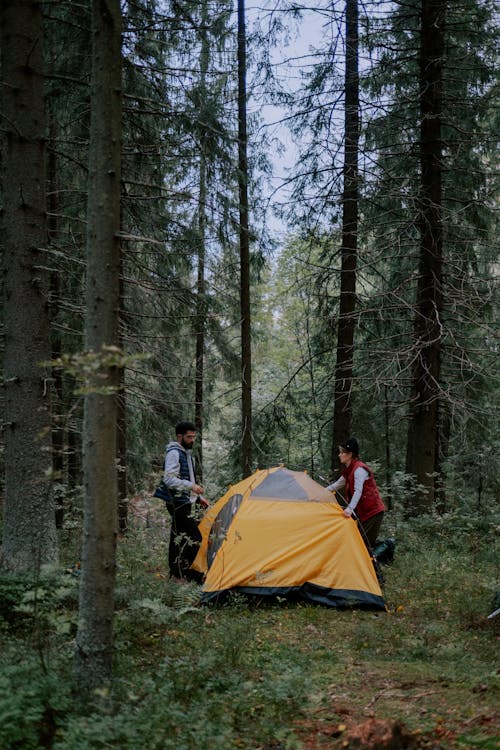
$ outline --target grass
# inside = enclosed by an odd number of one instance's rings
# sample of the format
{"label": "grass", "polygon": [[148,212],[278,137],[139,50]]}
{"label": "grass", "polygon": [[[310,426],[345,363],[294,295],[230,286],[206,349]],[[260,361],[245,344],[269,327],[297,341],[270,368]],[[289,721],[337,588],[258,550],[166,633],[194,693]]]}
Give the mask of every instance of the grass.
{"label": "grass", "polygon": [[52,750],[85,750],[105,748],[124,750],[232,750],[314,750],[324,748],[431,748],[435,750],[496,750],[500,747],[498,707],[498,640],[500,623],[486,618],[497,586],[498,564],[494,525],[485,521],[471,522],[448,520],[399,525],[394,565],[384,568],[388,612],[340,611],[306,605],[247,606],[238,596],[222,608],[197,607],[198,587],[174,585],[166,577],[165,529],[155,523],[137,527],[119,544],[116,604],[114,682],[112,692],[100,691],[91,705],[83,707],[71,691],[71,670],[77,608],[78,577],[71,568],[50,573],[38,584],[36,616],[31,583],[18,579],[0,579],[0,642],[0,746],[5,750],[48,748]]}

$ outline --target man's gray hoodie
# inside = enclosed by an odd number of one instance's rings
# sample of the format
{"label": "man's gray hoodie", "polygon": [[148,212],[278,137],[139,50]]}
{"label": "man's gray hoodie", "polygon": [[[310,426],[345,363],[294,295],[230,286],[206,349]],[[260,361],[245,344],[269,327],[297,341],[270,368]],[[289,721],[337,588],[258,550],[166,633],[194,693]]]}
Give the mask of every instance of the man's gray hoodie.
{"label": "man's gray hoodie", "polygon": [[[176,441],[172,441],[167,444],[165,456],[163,481],[172,494],[181,495],[189,493],[190,500],[193,504],[196,500],[196,495],[192,492],[191,487],[195,483],[194,464],[194,458],[191,450],[184,448],[181,444]],[[186,455],[190,477],[190,480],[180,479],[180,470],[179,451]]]}

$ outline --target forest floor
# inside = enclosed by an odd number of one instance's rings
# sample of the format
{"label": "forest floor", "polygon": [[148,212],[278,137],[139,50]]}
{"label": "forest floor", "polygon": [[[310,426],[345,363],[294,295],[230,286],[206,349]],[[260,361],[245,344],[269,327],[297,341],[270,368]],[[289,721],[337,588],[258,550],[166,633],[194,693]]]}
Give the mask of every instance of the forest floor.
{"label": "forest floor", "polygon": [[[398,750],[402,748],[500,748],[500,716],[498,712],[498,647],[500,621],[487,619],[492,592],[487,589],[499,567],[489,535],[484,539],[482,529],[453,534],[443,527],[438,534],[407,530],[398,542],[394,564],[384,567],[387,613],[373,613],[357,610],[340,612],[312,606],[269,606],[250,608],[236,598],[232,606],[208,610],[205,614],[189,610],[190,595],[196,596],[196,586],[173,593],[178,603],[186,605],[184,617],[197,632],[202,617],[203,636],[199,642],[201,656],[205,649],[218,649],[218,658],[234,668],[250,686],[250,703],[245,709],[258,729],[260,712],[264,714],[265,690],[255,689],[255,683],[268,686],[268,712],[274,713],[272,738],[260,743],[259,732],[247,728],[236,744],[247,748],[369,748]],[[147,534],[148,524],[153,538],[164,522],[163,508],[146,499],[147,517],[142,514],[142,531]],[[167,639],[177,654],[190,652],[184,628],[166,628]],[[272,707],[276,692],[284,692],[279,706]],[[163,576],[162,563],[154,574]],[[457,542],[465,547],[457,554]],[[263,726],[263,737],[270,732]]]}
{"label": "forest floor", "polygon": [[[487,619],[499,575],[493,522],[468,523],[457,533],[456,520],[398,527],[394,564],[384,567],[387,612],[343,611],[301,604],[250,606],[237,595],[224,607],[199,607],[197,585],[177,585],[168,579],[166,564],[167,523],[162,505],[145,496],[133,502],[131,532],[119,541],[116,601],[114,685],[111,691],[96,694],[94,703],[84,709],[71,693],[71,668],[77,612],[77,568],[71,564],[41,585],[36,618],[27,595],[11,614],[0,611],[0,746],[5,750],[48,748],[52,750],[83,750],[111,748],[122,750],[325,750],[424,750],[499,750],[500,726],[498,691],[500,618]],[[64,548],[71,563],[69,534]]]}

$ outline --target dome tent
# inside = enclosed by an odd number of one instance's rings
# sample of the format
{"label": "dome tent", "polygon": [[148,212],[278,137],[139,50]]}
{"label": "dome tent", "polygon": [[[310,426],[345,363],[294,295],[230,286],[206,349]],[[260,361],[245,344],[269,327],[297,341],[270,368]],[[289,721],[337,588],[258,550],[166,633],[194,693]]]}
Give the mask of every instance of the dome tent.
{"label": "dome tent", "polygon": [[386,609],[383,594],[378,581],[373,561],[365,546],[356,522],[345,517],[333,494],[316,482],[305,472],[294,471],[278,466],[256,472],[230,488],[206,513],[199,526],[202,538],[199,550],[192,567],[205,575],[201,598],[202,603],[221,601],[230,591],[262,597],[280,597],[311,602],[337,608],[356,607],[379,610]]}

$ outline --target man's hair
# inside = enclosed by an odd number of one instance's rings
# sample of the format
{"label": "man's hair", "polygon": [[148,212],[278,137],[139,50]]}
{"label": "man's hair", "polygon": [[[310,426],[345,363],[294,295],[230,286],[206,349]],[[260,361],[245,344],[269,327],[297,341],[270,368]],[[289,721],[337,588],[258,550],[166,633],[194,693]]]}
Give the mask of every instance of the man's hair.
{"label": "man's hair", "polygon": [[188,432],[197,430],[196,426],[193,422],[189,421],[182,421],[176,425],[175,430],[175,435],[184,435]]}

